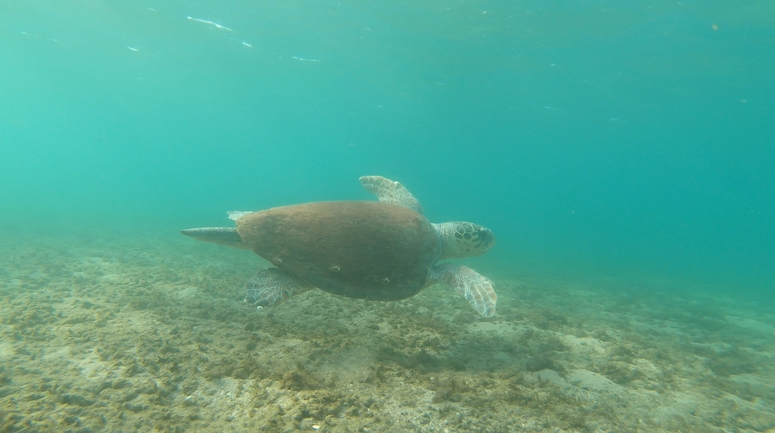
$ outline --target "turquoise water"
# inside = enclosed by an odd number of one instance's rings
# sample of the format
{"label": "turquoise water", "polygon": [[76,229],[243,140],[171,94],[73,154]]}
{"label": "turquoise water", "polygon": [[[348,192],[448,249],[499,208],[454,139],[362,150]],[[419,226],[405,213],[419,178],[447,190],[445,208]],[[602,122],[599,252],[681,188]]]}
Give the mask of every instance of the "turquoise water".
{"label": "turquoise water", "polygon": [[[597,319],[593,296],[587,310],[568,313],[576,305],[531,300],[524,293],[562,293],[566,286],[523,281],[608,281],[606,304],[619,315],[642,314],[647,302],[657,321],[680,317],[727,345],[721,361],[711,361],[711,371],[725,377],[765,370],[726,368],[730,365],[763,365],[771,361],[772,316],[748,317],[771,310],[775,293],[775,4],[771,0],[729,1],[332,1],[40,1],[3,0],[0,7],[0,250],[8,259],[0,273],[6,295],[55,280],[89,298],[85,279],[121,275],[163,275],[181,299],[195,292],[234,303],[236,327],[250,320],[240,315],[241,285],[258,259],[194,243],[178,234],[181,228],[230,225],[226,210],[252,210],[316,200],[373,199],[357,182],[360,175],[382,175],[401,182],[420,199],[431,222],[468,220],[492,228],[498,243],[486,256],[465,261],[493,279],[502,298],[501,321],[540,320],[536,304],[574,317],[556,322],[578,330]],[[407,346],[395,343],[373,352],[412,371],[414,365],[393,355]],[[639,299],[653,287],[681,288],[681,298]],[[775,383],[744,396],[772,409]],[[605,373],[619,384],[620,370],[590,367],[569,356],[555,362]],[[392,307],[355,305],[392,323]],[[137,287],[113,276],[99,283],[132,293]],[[729,297],[748,300],[732,313],[713,303]],[[49,250],[56,263],[87,263],[55,272],[44,260]],[[218,287],[235,287],[229,294],[203,288],[210,277]],[[761,354],[747,364],[734,359],[746,350]],[[732,343],[755,329],[760,340]],[[637,353],[665,371],[656,354]],[[433,310],[431,302],[419,297],[420,306],[412,312]],[[102,269],[121,259],[129,271]],[[451,372],[460,366],[453,353],[445,358]],[[180,315],[195,314],[197,305],[182,304]],[[688,334],[665,353],[697,339]],[[518,363],[525,359],[516,348],[506,354]],[[474,393],[470,388],[448,386],[456,393]],[[327,305],[341,301],[311,295]],[[144,313],[145,303],[126,303]],[[108,290],[106,305],[118,298]],[[717,389],[739,390],[726,382]],[[599,325],[617,329],[620,321]],[[500,360],[496,349],[485,356]],[[683,427],[659,425],[669,432]],[[471,351],[482,350],[472,338]]]}
{"label": "turquoise water", "polygon": [[595,268],[605,272],[632,272],[771,287],[775,266],[775,197],[773,136],[775,49],[775,8],[768,2],[582,2],[285,2],[273,5],[250,2],[83,2],[9,1],[0,6],[1,112],[0,183],[1,219],[20,222],[44,213],[71,224],[96,216],[109,225],[163,219],[182,227],[199,220],[219,224],[225,209],[257,208],[312,200],[366,198],[355,181],[362,174],[380,174],[403,182],[422,199],[432,220],[464,219],[479,222],[495,230],[500,246],[491,253],[516,268],[555,267]]}

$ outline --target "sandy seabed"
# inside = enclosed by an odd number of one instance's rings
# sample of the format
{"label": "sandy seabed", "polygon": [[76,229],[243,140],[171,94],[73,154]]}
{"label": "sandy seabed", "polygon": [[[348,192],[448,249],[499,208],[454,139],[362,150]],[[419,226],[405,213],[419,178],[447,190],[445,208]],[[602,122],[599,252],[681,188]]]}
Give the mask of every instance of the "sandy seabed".
{"label": "sandy seabed", "polygon": [[243,282],[265,263],[251,253],[155,234],[24,235],[4,233],[0,242],[0,432],[234,432],[408,432],[775,432],[775,312],[763,306],[729,298],[609,280],[602,284],[487,272],[499,292],[498,315],[490,320],[478,317],[465,301],[440,284],[406,301],[385,303],[360,301],[313,291],[258,313],[242,302]]}

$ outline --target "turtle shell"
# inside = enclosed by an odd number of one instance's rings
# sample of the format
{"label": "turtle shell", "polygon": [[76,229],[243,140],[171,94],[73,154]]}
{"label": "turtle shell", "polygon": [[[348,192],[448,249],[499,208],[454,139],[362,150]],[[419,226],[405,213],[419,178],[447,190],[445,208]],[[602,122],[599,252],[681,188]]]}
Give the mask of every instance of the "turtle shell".
{"label": "turtle shell", "polygon": [[436,231],[428,220],[417,212],[401,206],[378,202],[340,201],[336,202],[318,202],[282,207],[247,214],[237,219],[237,231],[254,252],[284,271],[328,292],[353,298],[376,300],[399,300],[413,296],[425,287],[432,266],[440,256],[441,246]]}

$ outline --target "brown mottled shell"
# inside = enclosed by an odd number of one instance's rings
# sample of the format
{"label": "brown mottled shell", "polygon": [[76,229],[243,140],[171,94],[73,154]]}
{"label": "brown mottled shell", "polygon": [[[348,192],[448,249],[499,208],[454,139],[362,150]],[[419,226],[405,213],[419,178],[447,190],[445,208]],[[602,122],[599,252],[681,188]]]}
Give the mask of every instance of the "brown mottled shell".
{"label": "brown mottled shell", "polygon": [[376,300],[399,300],[413,296],[425,287],[431,267],[440,256],[440,244],[435,230],[426,218],[412,210],[396,205],[377,202],[340,201],[310,203],[276,208],[247,214],[237,220],[237,229],[244,242],[251,246],[254,252],[279,268],[328,292],[353,298]]}

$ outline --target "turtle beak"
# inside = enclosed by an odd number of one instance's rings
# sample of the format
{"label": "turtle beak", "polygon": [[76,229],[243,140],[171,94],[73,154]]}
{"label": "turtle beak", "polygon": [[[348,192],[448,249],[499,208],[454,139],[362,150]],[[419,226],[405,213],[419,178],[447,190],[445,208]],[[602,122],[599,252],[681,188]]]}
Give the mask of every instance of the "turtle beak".
{"label": "turtle beak", "polygon": [[479,239],[481,242],[483,250],[487,250],[491,248],[495,245],[495,239],[494,235],[491,230],[486,228],[482,228],[482,229],[478,234]]}

